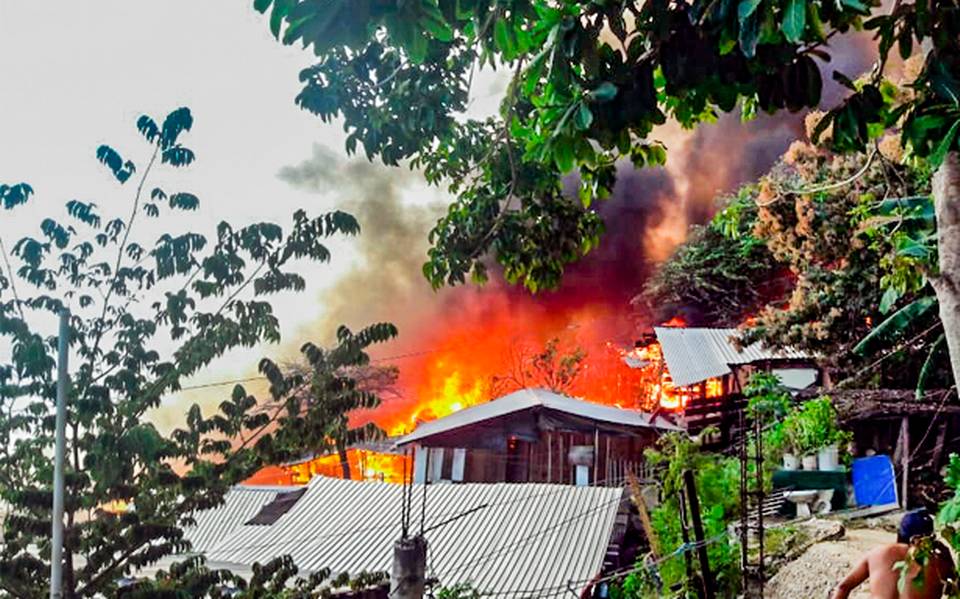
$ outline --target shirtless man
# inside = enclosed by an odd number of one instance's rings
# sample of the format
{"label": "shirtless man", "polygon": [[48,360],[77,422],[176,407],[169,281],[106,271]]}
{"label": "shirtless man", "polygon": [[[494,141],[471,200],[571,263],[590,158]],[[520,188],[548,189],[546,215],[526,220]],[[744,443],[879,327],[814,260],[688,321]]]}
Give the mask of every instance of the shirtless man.
{"label": "shirtless man", "polygon": [[953,561],[947,548],[941,543],[937,542],[935,551],[922,573],[922,584],[915,584],[920,570],[919,565],[912,565],[902,592],[898,590],[900,571],[893,568],[896,563],[905,559],[913,538],[933,535],[933,520],[927,512],[921,509],[906,513],[900,523],[896,543],[886,545],[873,550],[866,555],[837,587],[831,596],[834,599],[846,599],[855,588],[869,578],[870,599],[941,599],[943,590],[942,580],[954,570]]}

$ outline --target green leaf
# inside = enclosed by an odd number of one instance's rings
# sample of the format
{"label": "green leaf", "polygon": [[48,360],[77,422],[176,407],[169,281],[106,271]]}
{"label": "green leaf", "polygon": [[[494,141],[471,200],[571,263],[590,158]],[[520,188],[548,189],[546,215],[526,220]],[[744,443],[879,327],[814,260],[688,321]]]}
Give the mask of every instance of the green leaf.
{"label": "green leaf", "polygon": [[185,210],[196,210],[199,206],[199,199],[192,193],[181,192],[171,195],[169,199],[169,204],[171,208]]}
{"label": "green leaf", "polygon": [[453,31],[446,21],[435,0],[427,0],[422,3],[423,15],[419,20],[420,25],[436,39],[443,42],[450,42],[453,38]]}
{"label": "green leaf", "polygon": [[425,61],[429,47],[429,40],[420,30],[415,30],[406,48],[412,62],[416,64],[421,64]]}
{"label": "green leaf", "polygon": [[815,2],[807,2],[807,19],[813,32],[819,40],[823,41],[827,40],[827,36],[825,28],[819,14],[819,5]]}
{"label": "green leaf", "polygon": [[922,400],[927,387],[927,383],[934,368],[937,355],[946,347],[946,338],[945,334],[940,334],[931,346],[919,373],[915,391],[915,397],[919,400]]}
{"label": "green leaf", "polygon": [[960,120],[956,120],[953,124],[946,135],[937,146],[934,152],[930,155],[929,160],[932,166],[935,168],[940,166],[948,154],[953,148],[960,124]]}
{"label": "green leaf", "polygon": [[932,88],[939,96],[955,105],[960,105],[960,84],[947,65],[942,60],[932,61],[928,69],[928,77]]}
{"label": "green leaf", "polygon": [[937,298],[931,295],[921,297],[898,310],[878,325],[853,348],[853,352],[860,355],[864,355],[878,343],[891,338],[916,322],[932,308],[937,305]]}
{"label": "green leaf", "polygon": [[284,19],[295,3],[295,0],[275,0],[274,3],[270,18],[270,28],[275,38],[280,39],[280,30]]}
{"label": "green leaf", "polygon": [[588,94],[591,100],[602,103],[612,100],[618,94],[618,89],[616,85],[610,82],[604,82]]}
{"label": "green leaf", "polygon": [[254,0],[254,9],[262,14],[269,8],[272,3],[272,0]]}
{"label": "green leaf", "polygon": [[758,14],[751,14],[746,19],[741,21],[739,31],[738,41],[744,56],[752,60],[756,55],[756,49],[759,41],[761,29],[761,20]]}
{"label": "green leaf", "polygon": [[159,128],[153,119],[147,115],[141,115],[137,121],[137,126],[138,130],[146,139],[152,143],[156,139],[159,134]]}
{"label": "green leaf", "polygon": [[514,56],[513,42],[507,21],[501,18],[497,18],[494,24],[494,42],[496,47],[507,61],[512,60]]}
{"label": "green leaf", "polygon": [[895,287],[888,287],[881,298],[878,310],[883,314],[887,314],[893,307],[902,295]]}
{"label": "green leaf", "polygon": [[472,4],[472,3],[465,0],[456,0],[455,9],[455,15],[458,20],[467,20],[473,17],[476,12],[476,8]]}
{"label": "green leaf", "polygon": [[790,43],[798,43],[802,38],[806,24],[806,16],[807,12],[805,0],[789,0],[781,26],[781,28],[785,36]]}
{"label": "green leaf", "polygon": [[554,161],[559,171],[564,174],[573,170],[574,164],[573,144],[567,139],[560,139],[553,144],[553,153]]}
{"label": "green leaf", "polygon": [[593,121],[593,115],[588,106],[584,103],[580,103],[578,110],[575,117],[575,123],[578,129],[582,131],[588,130]]}
{"label": "green leaf", "polygon": [[840,0],[840,4],[863,14],[869,14],[870,10],[868,6],[859,0]]}
{"label": "green leaf", "polygon": [[531,63],[526,70],[524,76],[523,90],[525,95],[529,97],[533,94],[542,76],[546,62],[547,57],[547,53],[540,53]]}
{"label": "green leaf", "polygon": [[738,5],[738,19],[742,27],[745,21],[755,13],[760,4],[761,0],[741,0]]}

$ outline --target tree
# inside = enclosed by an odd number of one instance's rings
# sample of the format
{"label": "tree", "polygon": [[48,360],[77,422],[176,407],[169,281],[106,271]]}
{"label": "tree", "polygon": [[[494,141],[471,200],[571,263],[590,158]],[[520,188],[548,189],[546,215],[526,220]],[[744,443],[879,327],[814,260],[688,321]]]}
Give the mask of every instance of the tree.
{"label": "tree", "polygon": [[495,395],[500,395],[521,389],[533,387],[540,387],[562,394],[568,392],[584,366],[583,362],[587,356],[585,350],[578,346],[567,351],[560,347],[560,338],[554,337],[547,341],[542,350],[534,353],[526,346],[516,343],[512,349],[510,372],[493,378],[492,385]]}
{"label": "tree", "polygon": [[[855,84],[849,74],[834,72],[833,78],[849,88],[849,95],[820,121],[813,138],[831,130],[830,145],[839,152],[864,151],[888,126],[902,125],[904,147],[939,169],[934,194],[939,236],[939,269],[930,275],[938,296],[955,378],[960,381],[960,258],[960,209],[960,156],[956,153],[960,123],[960,4],[955,0],[898,1],[886,12],[879,0],[653,0],[646,2],[603,0],[331,0],[253,0],[257,11],[270,11],[270,28],[283,43],[312,46],[320,62],[300,73],[304,87],[295,101],[324,120],[343,119],[348,153],[362,146],[366,155],[392,165],[404,160],[424,170],[428,182],[445,185],[458,197],[430,235],[433,245],[423,272],[434,285],[486,278],[488,253],[498,261],[506,278],[534,291],[559,284],[564,267],[598,244],[603,225],[591,204],[609,195],[616,177],[616,161],[629,158],[637,166],[662,163],[665,149],[649,135],[669,117],[688,128],[738,108],[745,115],[818,106],[823,85],[818,62],[829,60],[829,38],[857,27],[875,31],[881,56],[873,77]],[[498,116],[485,120],[462,119],[476,64],[511,70],[512,78]],[[881,77],[894,46],[904,58],[923,46],[926,60],[911,85],[914,93],[897,103],[881,93]],[[562,177],[577,171],[577,198],[563,195]]]}
{"label": "tree", "polygon": [[[394,325],[376,325],[356,335],[344,326],[338,332],[338,344],[326,350],[308,342],[302,347],[303,363],[286,368],[288,380],[284,381],[279,370],[274,374],[285,388],[300,389],[297,393],[279,399],[283,404],[287,415],[280,422],[280,431],[276,437],[276,447],[285,453],[282,458],[299,458],[306,452],[321,454],[334,450],[339,455],[343,478],[350,479],[351,475],[347,452],[349,446],[357,442],[383,439],[386,433],[373,422],[359,427],[350,426],[349,415],[356,410],[373,409],[381,404],[380,394],[388,390],[396,382],[397,372],[395,367],[372,366],[364,350],[371,344],[396,335]],[[275,365],[271,364],[265,368],[274,372]]]}
{"label": "tree", "polygon": [[[226,490],[283,448],[284,426],[298,422],[282,409],[263,410],[241,385],[236,386],[214,414],[204,415],[196,404],[186,413],[184,426],[165,436],[144,417],[167,394],[181,389],[183,381],[232,349],[279,341],[280,327],[267,296],[303,290],[302,264],[329,260],[324,237],[357,234],[358,224],[348,213],[332,212],[312,218],[297,210],[288,231],[269,221],[237,227],[221,221],[212,240],[196,232],[166,233],[147,243],[140,222],[198,209],[199,198],[188,191],[171,192],[152,183],[158,169],[188,167],[196,156],[182,141],[194,123],[190,110],[180,107],[159,123],[144,114],[136,123],[147,145],[146,162],[139,165],[105,144],[95,154],[121,186],[134,180],[121,218],[108,216],[94,202],[67,201],[66,221],[44,218],[37,237],[25,236],[11,245],[0,239],[3,266],[0,281],[0,334],[6,339],[0,370],[0,495],[8,507],[0,553],[0,589],[15,597],[42,597],[48,595],[54,426],[56,338],[46,332],[61,309],[70,308],[71,387],[68,396],[64,563],[66,597],[113,596],[119,577],[168,555],[190,548],[182,533],[195,511],[219,505]],[[355,335],[341,334],[342,350],[327,358],[334,364],[363,363],[363,347],[394,334],[391,325],[378,325]],[[271,361],[261,363],[274,400],[297,394],[303,381],[280,376]],[[16,209],[33,196],[29,184],[0,185],[0,202],[6,210]],[[167,230],[183,229],[184,215]],[[3,227],[4,237],[15,228]]]}
{"label": "tree", "polygon": [[736,327],[770,301],[777,298],[785,287],[782,283],[783,266],[776,261],[764,242],[751,233],[756,217],[755,186],[746,186],[734,197],[728,198],[723,209],[724,218],[719,217],[704,226],[694,226],[683,244],[662,264],[645,284],[643,292],[633,303],[643,305],[656,321],[663,322],[679,315],[692,326]]}

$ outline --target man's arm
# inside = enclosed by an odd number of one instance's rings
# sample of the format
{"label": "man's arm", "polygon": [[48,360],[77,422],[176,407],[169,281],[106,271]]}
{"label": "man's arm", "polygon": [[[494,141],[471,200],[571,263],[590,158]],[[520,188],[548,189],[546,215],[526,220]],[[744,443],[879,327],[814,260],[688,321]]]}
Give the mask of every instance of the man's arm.
{"label": "man's arm", "polygon": [[847,599],[849,595],[853,590],[867,579],[869,575],[868,559],[865,556],[837,586],[830,599]]}

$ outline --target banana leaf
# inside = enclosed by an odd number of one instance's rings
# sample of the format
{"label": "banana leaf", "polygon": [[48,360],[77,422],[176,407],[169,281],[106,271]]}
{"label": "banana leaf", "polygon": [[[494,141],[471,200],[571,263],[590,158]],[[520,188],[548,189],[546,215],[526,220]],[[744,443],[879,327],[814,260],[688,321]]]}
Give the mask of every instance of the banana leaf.
{"label": "banana leaf", "polygon": [[853,348],[853,352],[859,355],[865,355],[875,348],[877,344],[889,340],[895,335],[903,331],[913,324],[938,303],[934,295],[921,297],[893,313],[876,327]]}

